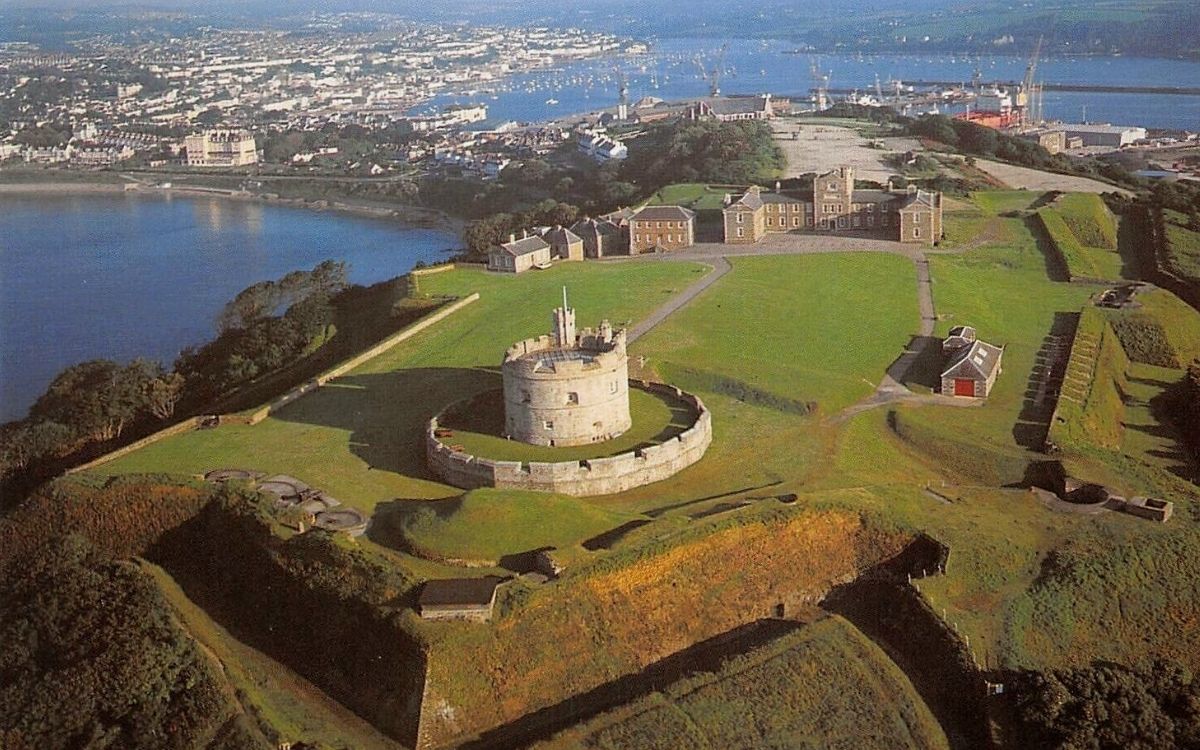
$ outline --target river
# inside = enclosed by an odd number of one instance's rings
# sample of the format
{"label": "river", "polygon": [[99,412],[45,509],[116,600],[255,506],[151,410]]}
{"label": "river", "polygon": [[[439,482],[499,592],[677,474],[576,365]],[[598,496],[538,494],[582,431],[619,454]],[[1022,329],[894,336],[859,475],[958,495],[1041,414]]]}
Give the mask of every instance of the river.
{"label": "river", "polygon": [[[665,39],[657,41],[649,54],[635,57],[581,61],[560,68],[518,75],[488,90],[469,93],[460,90],[441,94],[427,109],[450,103],[480,102],[489,104],[489,125],[511,120],[530,122],[551,119],[616,106],[619,85],[618,68],[627,75],[631,102],[650,95],[669,101],[706,96],[708,88],[699,68],[713,69],[721,43],[712,39]],[[831,74],[829,87],[873,92],[877,74],[887,94],[886,81],[944,80],[970,83],[977,64],[984,82],[1022,80],[1027,62],[1026,58],[1000,55],[982,58],[945,55],[831,55],[795,54],[794,45],[783,41],[730,40],[723,67],[722,92],[726,94],[752,94],[767,91],[781,95],[806,96],[813,85],[810,68],[815,60],[821,70]],[[1087,121],[1161,128],[1200,130],[1200,96],[1180,95],[1045,91],[1044,112],[1048,118],[1074,122]],[[1200,86],[1200,63],[1179,60],[1114,57],[1061,57],[1042,60],[1036,78],[1045,83],[1140,86]]]}
{"label": "river", "polygon": [[369,284],[405,273],[418,261],[445,260],[444,250],[460,244],[448,231],[408,228],[389,221],[221,198],[106,194],[9,194],[0,196],[0,421],[20,418],[57,373],[71,364],[94,358],[130,359],[141,355],[170,364],[183,347],[204,342],[215,335],[214,319],[224,303],[249,284],[311,267],[328,257],[348,262],[351,282]]}

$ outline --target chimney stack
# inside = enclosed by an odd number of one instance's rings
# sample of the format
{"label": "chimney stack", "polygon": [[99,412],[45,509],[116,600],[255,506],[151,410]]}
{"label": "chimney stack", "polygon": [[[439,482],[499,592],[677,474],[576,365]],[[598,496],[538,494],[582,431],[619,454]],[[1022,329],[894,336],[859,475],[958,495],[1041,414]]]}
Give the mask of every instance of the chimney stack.
{"label": "chimney stack", "polygon": [[516,239],[515,233],[510,233],[509,236],[509,240],[508,238],[509,243],[513,243],[517,240]]}

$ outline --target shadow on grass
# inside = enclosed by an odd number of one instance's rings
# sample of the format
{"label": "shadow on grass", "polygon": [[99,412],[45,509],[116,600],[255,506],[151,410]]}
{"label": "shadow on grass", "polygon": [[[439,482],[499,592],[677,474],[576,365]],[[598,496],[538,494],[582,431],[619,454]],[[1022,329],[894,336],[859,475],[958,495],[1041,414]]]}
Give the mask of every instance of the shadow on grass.
{"label": "shadow on grass", "polygon": [[649,524],[651,520],[635,519],[581,542],[583,548],[590,551],[605,550],[609,549],[629,533],[636,529]]}
{"label": "shadow on grass", "polygon": [[320,426],[349,431],[349,449],[373,468],[422,479],[437,480],[425,463],[424,430],[428,420],[451,403],[470,397],[478,392],[497,387],[500,381],[499,375],[493,371],[463,368],[416,368],[384,373],[351,375],[336,379],[312,394],[291,404],[272,416],[282,421]]}
{"label": "shadow on grass", "polygon": [[1044,449],[1057,397],[1069,356],[1071,343],[1077,330],[1080,313],[1056,312],[1051,327],[1036,355],[1024,396],[1023,406],[1012,431],[1013,440],[1023,448],[1038,451]]}
{"label": "shadow on grass", "polygon": [[692,674],[716,671],[728,658],[745,653],[804,627],[800,621],[773,619],[760,619],[698,643],[652,664],[639,672],[627,675],[524,716],[458,745],[465,749],[504,748],[523,747],[548,738],[557,732],[593,717],[610,708],[631,703]]}
{"label": "shadow on grass", "polygon": [[941,351],[941,339],[934,336],[914,336],[910,340],[904,353],[891,364],[887,370],[887,374],[898,382],[906,386],[922,386],[936,392],[939,386],[943,362]]}
{"label": "shadow on grass", "polygon": [[378,503],[366,533],[369,539],[385,547],[403,552],[420,556],[421,551],[414,548],[405,534],[406,522],[416,514],[431,513],[444,520],[450,518],[461,508],[463,500],[461,496],[436,500],[395,500]]}
{"label": "shadow on grass", "polygon": [[1037,246],[1043,257],[1047,276],[1050,280],[1058,282],[1070,282],[1070,274],[1065,260],[1045,229],[1041,221],[1036,214],[1031,214],[1024,219],[1027,228],[1036,241]]}
{"label": "shadow on grass", "polygon": [[1118,225],[1117,250],[1122,261],[1121,274],[1122,278],[1131,279],[1141,278],[1141,270],[1143,263],[1138,246],[1146,241],[1139,230],[1138,223],[1127,215],[1120,220]]}

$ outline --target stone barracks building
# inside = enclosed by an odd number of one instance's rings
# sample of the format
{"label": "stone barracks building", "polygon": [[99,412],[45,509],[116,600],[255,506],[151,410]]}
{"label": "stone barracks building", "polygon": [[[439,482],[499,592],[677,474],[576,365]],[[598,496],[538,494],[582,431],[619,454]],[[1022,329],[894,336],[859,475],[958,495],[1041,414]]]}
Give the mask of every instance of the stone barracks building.
{"label": "stone barracks building", "polygon": [[815,178],[811,193],[796,193],[782,190],[766,191],[754,185],[739,197],[728,196],[723,211],[724,241],[729,244],[751,244],[760,241],[767,233],[813,231],[878,233],[901,242],[935,244],[942,236],[942,193],[921,190],[913,186],[903,190],[878,190],[854,188],[854,172],[853,167],[843,166]]}

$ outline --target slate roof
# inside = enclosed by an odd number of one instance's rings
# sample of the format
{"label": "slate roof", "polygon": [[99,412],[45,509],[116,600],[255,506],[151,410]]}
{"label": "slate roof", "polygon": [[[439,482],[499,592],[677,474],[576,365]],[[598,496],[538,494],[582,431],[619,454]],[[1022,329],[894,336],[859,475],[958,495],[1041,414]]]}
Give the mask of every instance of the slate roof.
{"label": "slate roof", "polygon": [[756,210],[762,207],[764,203],[764,197],[759,191],[751,190],[745,193],[730,206],[740,205],[744,206],[752,210]]}
{"label": "slate roof", "polygon": [[572,231],[566,228],[560,226],[549,230],[543,235],[543,239],[552,245],[559,244],[571,244],[581,242],[582,238]]}
{"label": "slate roof", "polygon": [[937,194],[922,190],[917,190],[915,193],[902,195],[899,208],[903,209],[915,206],[922,208],[935,208],[937,204]]}
{"label": "slate roof", "polygon": [[954,353],[942,374],[942,378],[953,377],[973,377],[979,379],[988,379],[999,366],[1003,353],[1003,348],[994,346],[978,340],[969,346],[961,348]]}
{"label": "slate roof", "polygon": [[616,236],[620,234],[620,228],[610,221],[606,220],[584,219],[576,222],[570,230],[581,238],[586,239],[598,240],[603,237],[608,236]]}
{"label": "slate roof", "polygon": [[767,98],[762,96],[755,96],[751,97],[719,97],[706,100],[706,104],[714,115],[731,115],[763,112],[767,111]]}
{"label": "slate roof", "polygon": [[431,580],[425,583],[418,600],[419,607],[469,607],[486,608],[491,606],[497,585],[505,579],[495,576],[488,576],[480,578],[466,578]]}
{"label": "slate roof", "polygon": [[695,216],[694,212],[680,206],[645,206],[637,211],[633,216],[633,220],[664,221],[691,221]]}
{"label": "slate roof", "polygon": [[500,250],[514,256],[520,256],[551,248],[550,246],[542,237],[532,236],[499,245]]}

